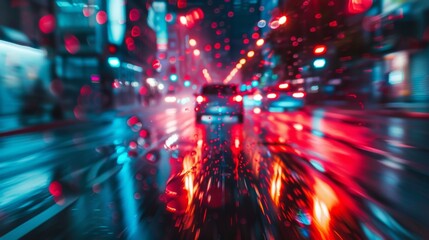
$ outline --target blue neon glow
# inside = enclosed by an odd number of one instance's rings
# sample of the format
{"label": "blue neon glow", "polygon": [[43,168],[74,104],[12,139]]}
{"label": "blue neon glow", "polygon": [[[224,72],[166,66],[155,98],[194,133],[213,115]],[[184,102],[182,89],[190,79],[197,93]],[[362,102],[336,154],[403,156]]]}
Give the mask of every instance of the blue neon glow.
{"label": "blue neon glow", "polygon": [[247,87],[245,84],[242,84],[240,87],[240,91],[246,91]]}
{"label": "blue neon glow", "polygon": [[114,68],[116,68],[120,67],[120,63],[121,64],[119,59],[116,57],[109,57],[108,60],[109,65]]}
{"label": "blue neon glow", "polygon": [[326,59],[322,58],[314,60],[313,65],[315,68],[323,68],[326,64]]}
{"label": "blue neon glow", "polygon": [[310,162],[311,165],[317,170],[321,172],[325,172],[325,168],[323,166],[319,161],[311,159]]}
{"label": "blue neon glow", "polygon": [[117,176],[119,184],[120,199],[122,199],[121,204],[122,202],[123,214],[123,219],[127,227],[127,231],[125,231],[126,238],[131,239],[135,236],[141,235],[139,227],[139,221],[138,208],[134,197],[136,192],[136,190],[133,184],[133,176],[132,178],[133,173],[129,162],[123,165],[123,167]]}
{"label": "blue neon glow", "polygon": [[184,82],[184,86],[187,87],[191,86],[191,82],[187,80],[187,81]]}
{"label": "blue neon glow", "polygon": [[175,74],[171,74],[170,76],[170,80],[174,82],[178,80],[178,76]]}
{"label": "blue neon glow", "polygon": [[255,80],[254,81],[253,80],[251,84],[254,88],[255,87],[259,85],[259,82]]}
{"label": "blue neon glow", "polygon": [[108,24],[109,28],[108,33],[109,42],[111,43],[120,45],[123,41],[126,29],[126,17],[125,0],[109,0],[108,5]]}

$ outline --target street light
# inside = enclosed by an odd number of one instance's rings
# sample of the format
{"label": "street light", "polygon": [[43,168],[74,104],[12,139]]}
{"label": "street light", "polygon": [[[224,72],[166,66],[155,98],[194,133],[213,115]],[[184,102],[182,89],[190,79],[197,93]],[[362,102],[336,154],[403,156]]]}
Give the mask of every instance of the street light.
{"label": "street light", "polygon": [[193,52],[194,56],[199,56],[200,54],[200,50],[196,49],[195,48]]}
{"label": "street light", "polygon": [[187,25],[187,18],[184,16],[180,16],[180,18],[179,19],[181,24],[183,25]]}
{"label": "street light", "polygon": [[287,17],[285,16],[283,16],[279,18],[278,23],[281,25],[285,23],[286,23],[287,19]]}
{"label": "street light", "polygon": [[189,45],[193,47],[196,46],[197,43],[195,39],[190,39],[189,41]]}
{"label": "street light", "polygon": [[251,58],[255,55],[255,52],[253,51],[249,51],[247,54],[248,57]]}
{"label": "street light", "polygon": [[257,46],[262,46],[264,43],[264,39],[258,39],[256,43]]}

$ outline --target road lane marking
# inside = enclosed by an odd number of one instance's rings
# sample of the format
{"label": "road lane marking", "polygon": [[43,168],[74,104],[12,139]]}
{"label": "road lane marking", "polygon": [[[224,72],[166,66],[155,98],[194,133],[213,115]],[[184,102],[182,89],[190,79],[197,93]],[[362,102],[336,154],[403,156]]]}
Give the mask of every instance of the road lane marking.
{"label": "road lane marking", "polygon": [[41,225],[46,222],[47,219],[50,219],[57,214],[62,211],[73,203],[79,198],[77,197],[73,197],[70,199],[66,200],[66,202],[62,205],[58,205],[56,204],[39,214],[32,218],[27,221],[1,237],[0,239],[3,240],[10,240],[19,239],[23,237]]}

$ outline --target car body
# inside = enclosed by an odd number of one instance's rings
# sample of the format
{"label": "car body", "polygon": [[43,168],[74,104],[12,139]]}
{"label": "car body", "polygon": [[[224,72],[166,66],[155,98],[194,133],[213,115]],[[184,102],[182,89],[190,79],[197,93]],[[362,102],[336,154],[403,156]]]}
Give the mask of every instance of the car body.
{"label": "car body", "polygon": [[232,84],[207,84],[202,87],[200,93],[196,95],[195,109],[196,117],[196,122],[200,123],[204,115],[227,116],[237,116],[239,123],[243,122],[244,109],[243,106],[243,97],[238,93],[237,86]]}
{"label": "car body", "polygon": [[178,99],[177,99],[176,95],[176,91],[173,89],[168,89],[168,90],[164,97],[164,102],[168,104],[176,104]]}
{"label": "car body", "polygon": [[282,83],[277,85],[264,88],[262,96],[261,105],[262,109],[271,112],[280,112],[294,110],[302,108],[305,106],[305,99],[306,93],[302,89],[293,86],[287,83]]}

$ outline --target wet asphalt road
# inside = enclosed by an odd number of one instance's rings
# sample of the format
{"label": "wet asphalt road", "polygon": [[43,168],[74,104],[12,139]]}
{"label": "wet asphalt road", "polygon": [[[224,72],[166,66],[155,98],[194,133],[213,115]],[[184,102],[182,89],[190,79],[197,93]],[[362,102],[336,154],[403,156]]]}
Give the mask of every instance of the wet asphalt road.
{"label": "wet asphalt road", "polygon": [[424,142],[429,132],[427,121],[382,117],[328,115],[321,110],[313,113],[303,112],[254,114],[249,110],[244,124],[238,124],[235,119],[214,117],[204,119],[202,124],[195,124],[191,106],[164,106],[119,115],[116,119],[42,132],[7,137],[0,140],[1,152],[0,174],[3,180],[0,189],[0,233],[3,239],[23,238],[28,239],[378,239],[424,239],[429,237],[425,213],[429,212],[428,201],[429,168],[426,162],[428,150]]}

